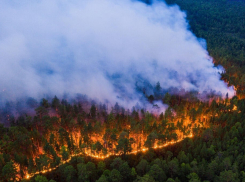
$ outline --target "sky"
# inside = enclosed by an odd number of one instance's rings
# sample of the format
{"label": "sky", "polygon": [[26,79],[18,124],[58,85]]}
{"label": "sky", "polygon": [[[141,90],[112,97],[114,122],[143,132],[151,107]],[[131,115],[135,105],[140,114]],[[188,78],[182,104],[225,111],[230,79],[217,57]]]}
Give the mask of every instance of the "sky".
{"label": "sky", "polygon": [[[67,93],[71,98],[78,93],[85,94],[90,98],[96,99],[102,102],[106,100],[112,103],[118,103],[129,108],[142,101],[142,94],[136,91],[136,85],[143,87],[147,84],[154,87],[158,81],[164,90],[174,87],[188,91],[208,92],[213,91],[225,95],[233,96],[234,89],[221,80],[220,74],[223,70],[222,66],[214,67],[212,60],[206,49],[205,40],[198,38],[190,31],[185,13],[180,10],[178,6],[169,6],[162,2],[155,1],[151,6],[138,1],[124,0],[36,0],[29,1],[25,0],[0,0],[0,96],[2,101],[13,100],[28,97],[39,98],[56,95],[60,97]],[[150,86],[146,94],[150,94],[154,91]]]}

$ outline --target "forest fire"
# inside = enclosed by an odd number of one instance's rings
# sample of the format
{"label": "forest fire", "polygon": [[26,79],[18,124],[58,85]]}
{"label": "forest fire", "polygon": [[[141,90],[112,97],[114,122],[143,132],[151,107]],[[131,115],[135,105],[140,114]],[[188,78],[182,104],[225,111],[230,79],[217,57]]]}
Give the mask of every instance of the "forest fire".
{"label": "forest fire", "polygon": [[[36,110],[36,116],[17,119],[12,125],[17,126],[10,129],[7,136],[3,137],[2,142],[11,144],[11,149],[3,147],[1,152],[6,152],[12,157],[17,173],[16,178],[24,178],[29,179],[38,174],[46,173],[54,170],[63,164],[71,161],[72,157],[80,155],[89,156],[97,159],[102,160],[111,156],[124,156],[130,154],[144,153],[150,149],[158,149],[183,141],[186,137],[200,136],[202,131],[209,127],[214,118],[219,117],[224,113],[239,112],[236,100],[218,100],[218,102],[213,98],[211,102],[189,101],[187,102],[182,98],[171,96],[168,102],[180,104],[173,107],[169,106],[167,110],[159,115],[142,110],[126,111],[117,104],[112,108],[109,114],[103,106],[90,104],[90,107],[81,103],[72,105],[62,101],[62,103],[55,97],[50,105],[47,100],[43,99],[40,106]],[[24,157],[27,162],[22,163],[23,160],[17,160]],[[18,140],[18,146],[11,143]],[[23,123],[28,127],[24,128]],[[221,108],[224,110],[219,110],[216,108]]]}
{"label": "forest fire", "polygon": [[[70,158],[65,161],[62,161],[59,165],[54,168],[48,168],[48,169],[33,173],[28,173],[25,175],[25,179],[29,179],[34,176],[39,174],[43,174],[49,172],[50,172],[56,169],[60,166],[64,164],[69,162],[72,158],[73,157],[78,156],[84,154],[84,153],[79,153],[75,155],[74,154],[70,156]],[[192,132],[190,135],[184,138],[180,139],[176,141],[168,142],[163,145],[158,146],[158,145],[155,146],[152,148],[157,149],[169,146],[180,142],[186,138],[192,138],[193,136]],[[85,155],[99,159],[103,159],[102,160],[111,156],[118,156],[121,154],[117,154],[109,153],[108,154],[103,156],[95,155],[94,155],[89,152],[85,152],[85,154]],[[126,154],[136,154],[140,152],[145,152],[149,150],[149,148],[143,148],[140,150],[135,150],[128,153]]]}
{"label": "forest fire", "polygon": [[0,94],[0,181],[25,181],[48,182],[63,181],[70,182],[83,181],[100,182],[183,181],[245,181],[245,63],[244,18],[245,10],[245,1],[237,0],[198,1],[168,0],[163,1],[147,0],[116,0],[31,1],[14,1],[2,0],[0,8],[0,59],[1,63]]}

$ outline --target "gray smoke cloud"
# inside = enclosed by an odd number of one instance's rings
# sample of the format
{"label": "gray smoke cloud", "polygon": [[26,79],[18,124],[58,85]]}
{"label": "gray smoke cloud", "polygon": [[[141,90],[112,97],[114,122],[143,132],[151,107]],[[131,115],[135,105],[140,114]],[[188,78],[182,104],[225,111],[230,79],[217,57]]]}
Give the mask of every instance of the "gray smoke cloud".
{"label": "gray smoke cloud", "polygon": [[228,92],[230,97],[235,93],[232,87],[228,88],[226,83],[220,80],[219,72],[223,72],[221,68],[214,67],[212,61],[203,45],[203,39],[201,42],[189,31],[185,13],[181,11],[178,6],[168,6],[163,2],[155,2],[150,6],[137,1],[123,0],[36,0],[29,1],[24,0],[0,0],[0,86],[2,100],[13,100],[27,96],[37,98],[49,95],[62,96],[65,92],[71,96],[78,93],[85,94],[91,98],[95,98],[101,101],[108,100],[112,103],[118,102],[122,105],[129,108],[136,104],[141,99],[141,95],[136,91],[135,87],[147,83],[154,85],[159,81],[163,89],[174,87],[188,91],[193,90],[200,92],[214,90],[224,95]]}

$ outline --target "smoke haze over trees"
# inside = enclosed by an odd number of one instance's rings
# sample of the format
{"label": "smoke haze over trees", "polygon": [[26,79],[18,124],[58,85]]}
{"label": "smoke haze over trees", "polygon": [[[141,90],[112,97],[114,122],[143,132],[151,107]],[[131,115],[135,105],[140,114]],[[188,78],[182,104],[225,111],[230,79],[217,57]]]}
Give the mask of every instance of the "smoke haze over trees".
{"label": "smoke haze over trees", "polygon": [[228,92],[231,97],[234,93],[233,88],[228,88],[226,83],[220,80],[220,73],[224,70],[220,67],[215,67],[205,48],[205,41],[197,39],[188,29],[185,12],[180,11],[179,6],[168,6],[162,2],[155,2],[150,6],[138,1],[101,0],[69,1],[65,0],[61,1],[12,1],[2,0],[0,8],[0,58],[1,62],[0,77],[1,96],[2,101],[13,100],[27,96],[37,98],[41,98],[48,95],[54,96],[73,95],[79,93],[104,101],[108,99],[111,103],[119,102],[121,105],[131,107],[141,100],[141,96],[135,87],[149,95],[153,94],[152,86],[159,81],[162,89],[167,90],[172,87],[189,91],[193,90],[200,92],[213,90],[224,95]]}

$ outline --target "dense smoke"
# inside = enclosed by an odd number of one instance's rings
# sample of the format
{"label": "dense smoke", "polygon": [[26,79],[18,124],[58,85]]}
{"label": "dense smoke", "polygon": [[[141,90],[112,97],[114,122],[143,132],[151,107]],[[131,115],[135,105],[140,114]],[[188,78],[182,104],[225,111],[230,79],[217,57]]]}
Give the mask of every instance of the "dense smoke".
{"label": "dense smoke", "polygon": [[214,66],[210,57],[202,44],[188,29],[188,24],[186,20],[186,14],[176,6],[168,6],[162,2],[154,2],[151,6],[138,1],[122,0],[37,0],[30,1],[23,0],[1,0],[0,5],[0,85],[2,101],[19,99],[25,97],[39,98],[56,95],[62,97],[65,93],[72,97],[78,93],[85,94],[91,98],[97,99],[102,102],[106,100],[112,103],[117,103],[130,108],[142,99],[140,91],[144,90],[148,96],[154,92],[154,87],[159,80],[162,90],[176,88],[188,91],[209,92],[214,90],[224,96],[228,92],[231,97],[234,93],[233,88],[228,88],[226,83],[220,80],[219,72],[223,70]]}

